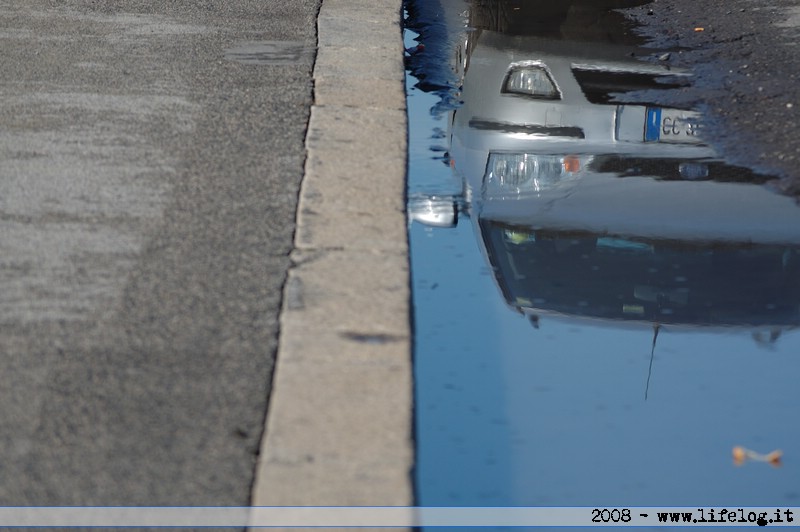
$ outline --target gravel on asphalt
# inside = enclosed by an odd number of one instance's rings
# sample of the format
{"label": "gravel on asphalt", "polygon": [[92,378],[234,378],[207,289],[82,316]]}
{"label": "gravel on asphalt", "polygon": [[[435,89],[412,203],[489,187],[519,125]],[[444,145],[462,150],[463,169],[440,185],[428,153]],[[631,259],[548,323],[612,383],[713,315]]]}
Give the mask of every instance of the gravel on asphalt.
{"label": "gravel on asphalt", "polygon": [[695,74],[695,83],[682,89],[677,103],[694,106],[704,112],[707,125],[704,137],[730,162],[747,166],[784,179],[778,184],[790,193],[800,193],[800,173],[797,168],[800,157],[800,58],[796,41],[800,33],[800,3],[796,0],[771,0],[767,3],[748,0],[655,0],[651,3],[625,11],[641,25],[639,31],[652,40],[654,61],[667,50],[671,52],[667,61],[671,66],[691,68]]}

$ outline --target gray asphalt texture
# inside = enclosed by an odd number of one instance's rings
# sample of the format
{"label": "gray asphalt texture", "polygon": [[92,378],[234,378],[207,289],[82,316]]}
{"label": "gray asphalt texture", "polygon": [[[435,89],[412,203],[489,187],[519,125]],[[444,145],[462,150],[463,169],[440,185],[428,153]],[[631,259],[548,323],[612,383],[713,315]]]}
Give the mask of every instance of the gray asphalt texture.
{"label": "gray asphalt texture", "polygon": [[315,22],[320,0],[178,0],[166,2],[122,0],[0,1],[0,364],[0,500],[6,505],[248,505],[276,350],[281,290],[290,261],[298,187],[303,174],[304,139],[313,92],[311,74],[316,45]]}
{"label": "gray asphalt texture", "polygon": [[[707,125],[704,135],[730,162],[748,166],[782,179],[776,184],[794,196],[800,193],[800,55],[796,44],[800,35],[800,0],[772,0],[768,2],[748,0],[655,0],[649,4],[628,11],[636,21],[644,25],[641,31],[660,49],[672,51],[665,63],[693,69],[695,76],[695,83],[679,92],[672,103],[698,107],[704,112]],[[654,51],[654,58],[663,53]]]}

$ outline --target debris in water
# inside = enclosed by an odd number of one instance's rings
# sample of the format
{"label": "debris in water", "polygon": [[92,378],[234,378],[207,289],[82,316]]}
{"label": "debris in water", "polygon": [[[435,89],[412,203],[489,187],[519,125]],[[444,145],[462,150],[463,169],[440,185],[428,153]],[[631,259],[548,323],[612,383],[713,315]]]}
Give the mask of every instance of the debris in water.
{"label": "debris in water", "polygon": [[732,451],[734,464],[738,466],[743,464],[747,460],[766,462],[770,463],[773,467],[777,467],[781,466],[782,450],[775,450],[767,454],[762,454],[745,448],[740,446],[735,446]]}

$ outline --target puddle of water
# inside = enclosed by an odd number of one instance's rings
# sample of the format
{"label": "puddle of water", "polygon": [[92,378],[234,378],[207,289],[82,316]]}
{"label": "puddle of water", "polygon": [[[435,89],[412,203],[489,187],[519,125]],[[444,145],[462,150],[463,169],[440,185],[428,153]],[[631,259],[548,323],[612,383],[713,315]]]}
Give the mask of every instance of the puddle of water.
{"label": "puddle of water", "polygon": [[225,50],[224,59],[246,64],[259,65],[292,65],[306,62],[312,59],[315,49],[301,41],[250,41],[238,43],[234,46]]}
{"label": "puddle of water", "polygon": [[[576,2],[516,1],[409,0],[406,42],[409,51],[409,211],[414,222],[409,226],[414,300],[418,504],[426,506],[611,506],[798,505],[800,468],[790,457],[800,454],[800,428],[792,420],[800,400],[795,376],[800,368],[800,210],[793,200],[769,190],[770,177],[728,164],[702,141],[703,117],[691,110],[659,105],[657,96],[689,82],[689,73],[669,69],[639,38],[620,14],[606,9],[645,2]],[[731,450],[739,445],[765,453],[781,447],[787,459],[781,468],[759,463],[734,464]]]}

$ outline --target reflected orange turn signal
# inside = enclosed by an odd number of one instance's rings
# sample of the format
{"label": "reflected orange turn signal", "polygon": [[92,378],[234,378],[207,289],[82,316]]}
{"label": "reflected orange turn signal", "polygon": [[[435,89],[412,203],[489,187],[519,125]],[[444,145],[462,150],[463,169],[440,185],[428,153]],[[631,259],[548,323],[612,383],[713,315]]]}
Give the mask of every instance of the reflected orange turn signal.
{"label": "reflected orange turn signal", "polygon": [[580,161],[579,157],[570,155],[564,158],[563,163],[563,168],[565,172],[572,173],[576,173],[580,171]]}

